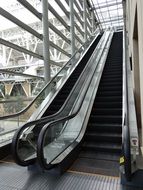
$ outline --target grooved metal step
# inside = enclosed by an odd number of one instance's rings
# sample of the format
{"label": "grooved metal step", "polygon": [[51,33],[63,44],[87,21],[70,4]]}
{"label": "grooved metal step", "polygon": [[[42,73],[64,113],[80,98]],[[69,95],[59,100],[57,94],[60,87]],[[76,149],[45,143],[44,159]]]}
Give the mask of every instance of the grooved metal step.
{"label": "grooved metal step", "polygon": [[103,152],[117,153],[121,153],[121,146],[120,144],[106,143],[108,142],[104,143],[98,142],[93,143],[87,142],[85,141],[82,146],[82,150],[98,151]]}
{"label": "grooved metal step", "polygon": [[113,124],[99,123],[93,122],[95,123],[89,123],[88,126],[87,130],[89,131],[104,132],[102,131],[107,132],[114,132],[121,133],[122,131],[122,125],[120,124]]}
{"label": "grooved metal step", "polygon": [[96,100],[98,102],[121,102],[122,100],[122,96],[109,96],[111,97],[107,96],[101,96],[99,97],[100,96],[96,97],[95,101]]}
{"label": "grooved metal step", "polygon": [[101,91],[97,93],[96,97],[101,96],[121,96],[122,95],[122,91]]}
{"label": "grooved metal step", "polygon": [[121,143],[122,139],[122,135],[118,133],[108,133],[110,132],[106,133],[105,132],[103,133],[99,133],[98,131],[98,134],[95,130],[95,132],[87,132],[85,136],[85,141],[89,140],[87,141],[92,142],[108,142],[117,143]]}
{"label": "grooved metal step", "polygon": [[104,78],[101,78],[101,82],[112,82],[110,83],[115,82],[121,82],[122,84],[122,77],[114,78],[104,77],[106,78],[102,77]]}
{"label": "grooved metal step", "polygon": [[122,116],[118,116],[114,115],[116,116],[110,115],[93,115],[91,114],[90,118],[90,122],[105,123],[111,124],[118,123],[116,124],[120,123],[118,124],[122,123]]}
{"label": "grooved metal step", "polygon": [[111,115],[112,113],[113,117],[115,115],[121,115],[122,113],[122,109],[116,108],[107,109],[101,108],[94,108],[92,109],[93,113],[93,114],[98,115]]}
{"label": "grooved metal step", "polygon": [[100,85],[99,90],[104,91],[113,91],[122,90],[122,85],[118,86],[101,86]]}
{"label": "grooved metal step", "polygon": [[114,103],[108,102],[95,102],[94,104],[95,108],[122,108],[122,102],[112,102]]}

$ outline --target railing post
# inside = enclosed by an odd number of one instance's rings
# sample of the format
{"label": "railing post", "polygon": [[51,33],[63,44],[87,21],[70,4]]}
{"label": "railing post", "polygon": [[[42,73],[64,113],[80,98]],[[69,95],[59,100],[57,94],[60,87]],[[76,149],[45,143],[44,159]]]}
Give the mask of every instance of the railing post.
{"label": "railing post", "polygon": [[93,9],[91,13],[92,19],[92,34],[94,34],[95,28],[95,21]]}
{"label": "railing post", "polygon": [[71,55],[72,57],[75,51],[75,37],[74,22],[74,9],[73,4],[74,6],[74,0],[69,0],[70,14],[70,27],[71,41]]}
{"label": "railing post", "polygon": [[44,72],[45,78],[45,83],[47,84],[50,80],[51,76],[50,75],[50,58],[49,45],[50,47],[49,38],[49,30],[48,15],[48,0],[42,0],[42,9],[43,15],[42,19],[43,29],[43,52],[44,62],[44,66],[45,74]]}
{"label": "railing post", "polygon": [[83,0],[83,11],[84,25],[84,40],[86,43],[87,39],[87,11],[86,13],[87,9],[86,11],[87,7],[87,3],[86,0]]}

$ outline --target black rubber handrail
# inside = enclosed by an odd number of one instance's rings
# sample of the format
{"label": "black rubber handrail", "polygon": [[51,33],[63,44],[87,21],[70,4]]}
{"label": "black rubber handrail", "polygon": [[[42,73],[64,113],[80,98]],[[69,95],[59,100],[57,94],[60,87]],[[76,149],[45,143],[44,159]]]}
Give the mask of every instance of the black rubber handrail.
{"label": "black rubber handrail", "polygon": [[[63,123],[67,121],[68,121],[76,116],[79,112],[82,106],[88,90],[90,86],[90,81],[91,83],[94,74],[95,74],[97,66],[99,65],[97,64],[95,69],[92,75],[88,84],[89,84],[87,88],[77,109],[75,112],[67,116],[65,116],[54,121],[50,122],[42,128],[41,132],[40,133],[38,138],[37,151],[37,156],[39,163],[40,164],[42,168],[49,169],[52,167],[53,167],[51,163],[62,153],[59,153],[52,161],[51,160],[49,164],[47,164],[45,159],[43,149],[44,151],[44,144],[46,137],[47,132],[49,128],[54,126],[54,125],[59,123]],[[78,136],[74,139],[74,141],[69,144],[68,147],[65,148],[62,152],[66,151],[64,150],[66,149],[74,143],[80,134],[80,133],[82,129],[79,132]],[[109,35],[107,40],[105,44],[106,47],[106,45],[108,40],[110,35]],[[100,58],[101,60],[101,57]]]}
{"label": "black rubber handrail", "polygon": [[[23,131],[28,128],[32,126],[40,123],[40,125],[43,124],[43,125],[49,122],[54,119],[59,115],[60,115],[68,103],[68,102],[70,99],[74,91],[82,76],[82,74],[81,74],[78,79],[78,80],[74,86],[66,100],[63,105],[60,109],[59,111],[52,115],[45,117],[32,121],[29,122],[25,124],[20,128],[17,130],[13,138],[12,143],[12,151],[13,157],[16,163],[20,165],[25,166],[32,164],[35,160],[36,159],[27,160],[25,161],[21,159],[20,158],[18,154],[18,145],[19,139]],[[99,36],[96,36],[92,42],[91,43],[88,49],[89,51],[90,49],[90,47],[94,45],[95,39],[96,41]],[[84,54],[81,60],[82,61],[86,55],[87,54]],[[82,72],[83,73],[85,72],[86,68],[86,66]]]}

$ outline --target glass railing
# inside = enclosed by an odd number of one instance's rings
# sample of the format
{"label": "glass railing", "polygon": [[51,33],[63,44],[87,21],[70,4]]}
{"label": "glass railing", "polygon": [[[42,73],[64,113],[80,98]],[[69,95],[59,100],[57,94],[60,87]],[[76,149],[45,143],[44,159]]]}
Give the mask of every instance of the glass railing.
{"label": "glass railing", "polygon": [[[18,132],[15,136],[14,140],[13,141],[13,151],[15,158],[16,162],[20,164],[21,165],[25,165],[29,164],[31,159],[33,158],[32,156],[36,157],[36,152],[37,151],[33,152],[34,151],[33,147],[35,147],[37,143],[38,136],[40,131],[38,131],[38,134],[35,133],[35,130],[37,133],[37,128],[40,126],[39,130],[40,129],[41,131],[42,126],[46,125],[45,124],[58,118],[69,114],[75,102],[75,100],[79,94],[79,90],[82,85],[83,87],[83,83],[86,82],[85,79],[89,70],[88,64],[87,64],[76,82],[69,95],[67,98],[59,111],[53,115],[43,118],[42,118],[39,120],[34,121],[26,123]],[[22,150],[26,150],[25,144],[26,140],[30,147],[32,147],[32,150],[27,147],[27,151],[25,155],[21,154]],[[95,43],[91,43],[93,44],[90,46],[94,47]],[[95,41],[97,44],[98,40],[101,38],[97,38],[99,39]],[[96,52],[97,51],[101,48],[97,48]],[[89,48],[90,53],[92,52]],[[23,145],[22,147],[22,143],[23,141]],[[28,157],[27,159],[27,155],[29,155]],[[83,61],[82,59],[82,61],[81,64]]]}

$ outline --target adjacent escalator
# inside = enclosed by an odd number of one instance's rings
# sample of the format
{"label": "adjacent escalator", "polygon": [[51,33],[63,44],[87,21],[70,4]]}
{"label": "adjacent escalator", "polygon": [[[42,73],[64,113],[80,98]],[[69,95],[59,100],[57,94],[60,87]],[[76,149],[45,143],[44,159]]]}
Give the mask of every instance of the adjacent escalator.
{"label": "adjacent escalator", "polygon": [[[27,123],[18,130],[13,139],[13,153],[15,161],[20,165],[26,166],[27,165],[32,164],[36,157],[36,145],[38,136],[42,128],[47,121],[45,122],[41,122],[40,118],[39,120]],[[98,43],[101,38],[100,34],[93,42],[90,46],[91,47],[87,50],[86,54],[84,54],[79,63],[73,72],[69,77],[61,89],[48,107],[47,109],[42,116],[42,118],[49,118],[46,116],[50,116],[58,112],[63,105],[65,101],[68,97],[77,80],[84,69],[88,61],[96,47]],[[29,130],[30,126],[32,129]],[[31,126],[34,126],[33,129]]]}

